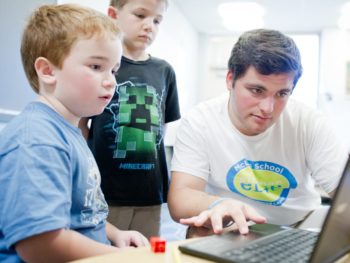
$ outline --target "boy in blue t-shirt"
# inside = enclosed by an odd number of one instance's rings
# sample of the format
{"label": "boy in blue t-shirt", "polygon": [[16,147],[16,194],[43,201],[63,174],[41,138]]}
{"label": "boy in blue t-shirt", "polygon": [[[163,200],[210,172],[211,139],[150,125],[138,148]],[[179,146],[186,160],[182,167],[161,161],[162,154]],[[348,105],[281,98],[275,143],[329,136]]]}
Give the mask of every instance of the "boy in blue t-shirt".
{"label": "boy in blue t-shirt", "polygon": [[114,76],[120,65],[122,51],[121,34],[113,20],[94,10],[73,5],[45,5],[34,11],[23,34],[21,52],[24,69],[31,86],[38,95],[38,101],[30,103],[16,118],[5,127],[1,134],[0,149],[0,262],[64,262],[81,258],[118,251],[112,244],[118,247],[133,246],[142,246],[148,244],[147,238],[135,231],[122,231],[106,222],[108,207],[100,187],[100,175],[95,160],[77,126],[80,118],[99,114],[110,101],[114,93],[116,82]]}

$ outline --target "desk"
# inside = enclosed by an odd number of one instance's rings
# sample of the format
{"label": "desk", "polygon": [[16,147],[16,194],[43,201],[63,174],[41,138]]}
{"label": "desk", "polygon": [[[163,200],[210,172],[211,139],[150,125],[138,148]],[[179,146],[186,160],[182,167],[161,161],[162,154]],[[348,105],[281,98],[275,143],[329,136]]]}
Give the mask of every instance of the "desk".
{"label": "desk", "polygon": [[149,247],[135,248],[129,248],[123,251],[118,252],[95,257],[88,258],[71,262],[72,263],[115,263],[119,262],[124,263],[184,263],[200,263],[213,262],[210,261],[194,257],[181,253],[177,248],[179,244],[182,244],[193,240],[189,239],[187,240],[172,242],[167,242],[166,247],[166,253],[153,253]]}
{"label": "desk", "polygon": [[[90,258],[74,261],[74,263],[115,263],[119,262],[124,263],[203,263],[214,262],[183,254],[177,249],[178,245],[194,240],[189,239],[181,241],[173,242],[168,242],[166,245],[166,253],[153,253],[149,247],[138,248],[132,249],[134,248],[127,249],[123,251],[118,252]],[[335,263],[350,263],[350,253],[344,257]]]}

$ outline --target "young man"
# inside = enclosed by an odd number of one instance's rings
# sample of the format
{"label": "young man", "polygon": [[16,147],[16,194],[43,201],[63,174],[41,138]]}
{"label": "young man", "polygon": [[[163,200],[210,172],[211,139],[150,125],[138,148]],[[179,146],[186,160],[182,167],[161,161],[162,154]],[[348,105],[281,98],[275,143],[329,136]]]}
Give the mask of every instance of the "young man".
{"label": "young man", "polygon": [[2,130],[0,145],[0,262],[65,262],[81,258],[118,251],[112,244],[119,247],[132,246],[142,246],[148,243],[144,236],[134,231],[122,231],[106,222],[108,208],[100,188],[100,174],[94,159],[78,127],[79,118],[101,113],[114,94],[116,82],[113,74],[119,69],[122,51],[121,34],[113,20],[94,10],[73,5],[45,5],[34,11],[23,34],[21,52],[24,69],[31,86],[38,95],[38,101],[28,104],[25,109]]}
{"label": "young man", "polygon": [[147,237],[160,235],[160,224],[161,204],[166,202],[169,180],[164,145],[165,124],[176,120],[180,118],[175,74],[172,68],[166,61],[153,57],[147,53],[147,49],[155,40],[167,6],[167,0],[112,0],[108,12],[109,16],[114,18],[123,32],[123,55],[120,68],[116,77],[118,84],[117,89],[110,103],[102,114],[92,118],[91,129],[87,130],[86,121],[81,126],[88,136],[89,145],[95,157],[101,172],[102,181],[101,185],[110,209],[108,220],[119,228],[126,230],[138,230]]}
{"label": "young man", "polygon": [[182,120],[177,136],[172,166],[172,176],[168,198],[170,211],[174,219],[191,226],[212,228],[214,233],[221,233],[224,225],[232,220],[236,223],[241,233],[248,233],[247,220],[259,223],[269,222],[279,224],[292,225],[302,220],[322,203],[316,185],[331,195],[336,187],[347,158],[347,152],[334,135],[329,124],[320,114],[289,98],[302,72],[299,50],[292,39],[275,30],[253,30],[243,34],[233,48],[228,64],[226,83],[229,94],[201,104]]}

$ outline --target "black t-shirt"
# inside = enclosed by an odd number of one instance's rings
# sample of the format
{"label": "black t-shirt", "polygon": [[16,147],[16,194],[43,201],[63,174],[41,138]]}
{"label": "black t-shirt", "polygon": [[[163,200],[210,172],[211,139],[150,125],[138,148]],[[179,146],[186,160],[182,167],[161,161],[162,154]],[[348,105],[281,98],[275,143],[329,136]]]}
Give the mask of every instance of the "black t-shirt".
{"label": "black t-shirt", "polygon": [[101,173],[101,186],[106,199],[110,205],[139,206],[157,205],[166,202],[169,180],[163,141],[164,133],[164,123],[174,121],[180,118],[176,81],[174,70],[166,61],[151,57],[145,61],[136,62],[123,57],[121,62],[121,66],[116,75],[117,85],[116,91],[112,100],[101,115],[93,117],[88,142],[95,157]]}

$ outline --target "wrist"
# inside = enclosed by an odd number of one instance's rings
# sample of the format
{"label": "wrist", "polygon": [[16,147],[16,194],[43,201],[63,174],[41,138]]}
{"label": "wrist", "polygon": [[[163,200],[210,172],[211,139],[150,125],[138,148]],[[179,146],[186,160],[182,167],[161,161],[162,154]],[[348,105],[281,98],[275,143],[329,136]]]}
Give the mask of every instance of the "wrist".
{"label": "wrist", "polygon": [[208,210],[212,209],[213,208],[222,202],[231,198],[219,198],[215,200],[208,206]]}

